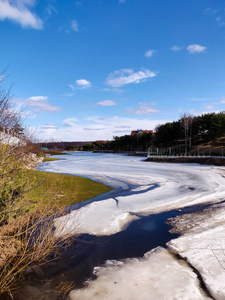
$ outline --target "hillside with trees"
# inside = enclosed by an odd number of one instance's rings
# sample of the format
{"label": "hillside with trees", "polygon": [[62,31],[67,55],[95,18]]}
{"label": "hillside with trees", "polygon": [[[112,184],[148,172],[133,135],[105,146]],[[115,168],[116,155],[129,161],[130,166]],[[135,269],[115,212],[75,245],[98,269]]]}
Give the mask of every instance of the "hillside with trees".
{"label": "hillside with trees", "polygon": [[216,141],[225,135],[225,112],[223,111],[217,113],[206,113],[199,116],[194,116],[184,113],[179,120],[159,125],[155,128],[154,135],[151,132],[132,135],[126,135],[119,137],[115,136],[112,141],[101,143],[96,142],[84,145],[82,150],[97,150],[118,152],[139,151],[145,152],[150,147],[168,148],[169,147],[178,147],[182,148],[183,154],[187,154],[193,148],[207,144],[215,145]]}

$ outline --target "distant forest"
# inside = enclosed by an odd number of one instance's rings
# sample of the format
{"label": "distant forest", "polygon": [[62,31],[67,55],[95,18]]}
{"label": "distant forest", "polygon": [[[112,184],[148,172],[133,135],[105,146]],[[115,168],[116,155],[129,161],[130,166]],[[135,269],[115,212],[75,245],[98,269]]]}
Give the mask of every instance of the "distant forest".
{"label": "distant forest", "polygon": [[186,153],[192,148],[201,144],[213,142],[225,135],[225,110],[218,113],[206,113],[199,116],[195,116],[184,113],[179,120],[159,125],[155,128],[154,133],[148,132],[139,133],[134,135],[114,136],[112,141],[81,142],[50,142],[42,143],[42,147],[47,147],[51,149],[70,150],[82,150],[87,151],[96,150],[111,151],[115,152],[122,151],[146,151],[150,147],[154,147],[165,148],[178,146],[183,148]]}
{"label": "distant forest", "polygon": [[101,150],[128,151],[146,151],[150,147],[171,147],[179,145],[183,145],[185,147],[186,151],[192,147],[203,143],[207,143],[215,140],[225,135],[225,111],[217,113],[208,113],[197,116],[193,116],[189,114],[183,114],[179,120],[159,125],[155,128],[154,133],[144,133],[133,135],[126,135],[119,137],[115,136],[112,141],[108,141],[107,143],[97,143],[87,144],[83,146],[84,151],[93,148]]}

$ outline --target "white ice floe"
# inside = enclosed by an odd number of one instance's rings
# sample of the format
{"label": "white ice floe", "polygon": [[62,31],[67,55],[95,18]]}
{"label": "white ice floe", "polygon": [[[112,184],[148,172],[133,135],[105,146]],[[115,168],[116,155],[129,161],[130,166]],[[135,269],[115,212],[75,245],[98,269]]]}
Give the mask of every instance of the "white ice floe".
{"label": "white ice floe", "polygon": [[78,210],[71,211],[70,215],[66,215],[55,220],[56,235],[84,233],[88,233],[94,235],[107,235],[116,233],[120,231],[126,227],[131,221],[137,219],[137,217],[128,213],[117,208],[117,202],[113,199],[109,199],[99,202],[93,202],[87,206],[83,207]]}
{"label": "white ice floe", "polygon": [[[220,300],[225,300],[225,208],[224,206],[214,211],[207,211],[201,215],[192,214],[186,223],[183,215],[180,225],[181,231],[183,226],[187,227],[188,223],[191,223],[190,228],[184,235],[176,239],[172,240],[168,243],[169,249],[175,253],[179,253],[181,257],[185,258],[190,264],[196,268],[201,275],[204,282],[207,288],[215,299]],[[206,220],[201,221],[203,217]]]}
{"label": "white ice floe", "polygon": [[194,300],[209,299],[200,288],[196,274],[183,262],[176,259],[163,248],[158,248],[145,254],[144,258],[136,259],[127,259],[123,261],[107,261],[103,267],[97,267],[93,270],[98,279],[87,282],[87,287],[82,289],[75,290],[70,293],[70,300],[117,300],[119,299],[130,300]]}

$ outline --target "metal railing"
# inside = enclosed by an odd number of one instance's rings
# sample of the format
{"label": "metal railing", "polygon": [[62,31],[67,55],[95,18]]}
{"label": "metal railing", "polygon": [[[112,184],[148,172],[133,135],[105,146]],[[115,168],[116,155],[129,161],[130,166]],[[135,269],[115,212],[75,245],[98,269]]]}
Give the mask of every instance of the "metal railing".
{"label": "metal railing", "polygon": [[170,158],[179,157],[224,157],[225,159],[225,148],[221,147],[197,147],[189,149],[186,154],[184,147],[179,146],[179,147],[158,148],[150,148],[149,147],[147,156],[150,157],[172,157]]}

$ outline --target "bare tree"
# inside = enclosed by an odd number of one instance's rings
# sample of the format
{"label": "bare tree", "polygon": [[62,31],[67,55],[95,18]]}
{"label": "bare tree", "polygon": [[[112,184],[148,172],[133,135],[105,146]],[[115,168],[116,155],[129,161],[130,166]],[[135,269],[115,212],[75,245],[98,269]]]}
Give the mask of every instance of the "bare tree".
{"label": "bare tree", "polygon": [[5,72],[7,71],[3,71],[0,75],[0,131],[4,130],[11,135],[22,135],[23,131],[23,123],[22,114],[23,108],[22,110],[16,109],[11,97],[11,88],[7,89],[4,89],[3,84],[4,81],[6,77],[5,76]]}
{"label": "bare tree", "polygon": [[185,155],[187,155],[188,149],[188,147],[191,148],[192,142],[192,132],[193,116],[189,114],[185,113],[181,116],[180,123],[181,121],[181,127],[183,131],[185,140]]}

